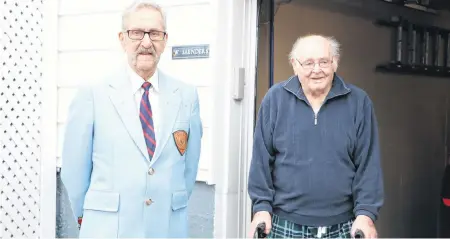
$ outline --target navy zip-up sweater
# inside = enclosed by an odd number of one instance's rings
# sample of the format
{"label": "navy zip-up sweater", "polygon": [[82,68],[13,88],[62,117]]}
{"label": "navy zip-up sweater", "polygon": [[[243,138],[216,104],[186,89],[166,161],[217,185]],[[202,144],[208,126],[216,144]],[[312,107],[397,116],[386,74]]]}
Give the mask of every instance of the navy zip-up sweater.
{"label": "navy zip-up sweater", "polygon": [[253,203],[253,212],[268,211],[297,224],[313,226],[329,226],[347,221],[359,215],[367,215],[375,222],[383,202],[384,193],[379,148],[377,123],[372,103],[367,94],[361,89],[346,83],[335,74],[332,87],[317,115],[310,106],[302,90],[298,77],[294,76],[271,87],[262,101],[259,111],[255,130],[252,160],[249,175],[248,191]]}

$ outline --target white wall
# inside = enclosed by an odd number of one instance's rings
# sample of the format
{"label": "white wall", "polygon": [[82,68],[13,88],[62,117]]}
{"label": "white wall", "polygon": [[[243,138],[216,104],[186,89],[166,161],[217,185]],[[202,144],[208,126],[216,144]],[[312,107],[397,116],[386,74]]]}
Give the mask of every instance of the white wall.
{"label": "white wall", "polygon": [[[75,92],[75,87],[85,82],[98,80],[123,57],[117,35],[120,30],[121,22],[121,10],[131,2],[130,0],[113,1],[109,0],[98,0],[94,1],[82,0],[75,1],[71,0],[60,0],[58,23],[58,98],[58,166],[61,166],[61,145],[64,133],[64,122],[66,118],[68,106]],[[211,165],[212,161],[211,146],[211,123],[212,101],[211,87],[214,80],[212,66],[213,57],[205,59],[171,60],[171,46],[178,45],[212,44],[216,30],[216,26],[211,9],[210,0],[197,0],[171,1],[167,0],[160,2],[167,14],[167,21],[169,37],[167,48],[161,59],[160,67],[182,80],[198,86],[201,109],[201,116],[204,126],[204,137],[202,141],[202,149],[199,169],[198,180],[213,183]]]}

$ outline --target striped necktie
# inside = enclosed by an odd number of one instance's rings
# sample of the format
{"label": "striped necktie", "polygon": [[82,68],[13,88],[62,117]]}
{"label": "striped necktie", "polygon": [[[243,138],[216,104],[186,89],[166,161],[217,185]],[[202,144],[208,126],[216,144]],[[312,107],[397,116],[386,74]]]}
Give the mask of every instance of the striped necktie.
{"label": "striped necktie", "polygon": [[142,86],[143,89],[145,90],[142,96],[142,98],[140,104],[140,119],[142,126],[146,144],[147,146],[147,152],[148,150],[150,160],[151,160],[154,154],[156,146],[156,140],[154,128],[153,123],[151,106],[149,100],[149,90],[152,84],[148,82],[144,82]]}

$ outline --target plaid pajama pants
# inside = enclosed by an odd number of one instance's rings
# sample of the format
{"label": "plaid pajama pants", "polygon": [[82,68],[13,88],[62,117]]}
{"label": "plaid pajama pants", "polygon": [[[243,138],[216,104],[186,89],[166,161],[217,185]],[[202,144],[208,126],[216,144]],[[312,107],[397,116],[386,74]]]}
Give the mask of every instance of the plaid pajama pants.
{"label": "plaid pajama pants", "polygon": [[[267,238],[351,238],[351,228],[354,220],[353,219],[347,222],[342,223],[330,226],[323,227],[319,227],[299,225],[289,221],[281,218],[273,213],[272,218],[272,228]],[[323,230],[321,236],[320,235],[321,229]]]}

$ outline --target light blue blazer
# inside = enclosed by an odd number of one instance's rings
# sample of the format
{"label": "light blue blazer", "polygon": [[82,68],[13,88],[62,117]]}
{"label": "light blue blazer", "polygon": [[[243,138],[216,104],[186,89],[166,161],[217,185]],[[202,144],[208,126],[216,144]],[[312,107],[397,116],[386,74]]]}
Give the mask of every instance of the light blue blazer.
{"label": "light blue blazer", "polygon": [[[159,70],[160,99],[160,128],[156,136],[157,145],[153,159],[149,160],[139,116],[132,93],[130,81],[125,68],[119,70],[103,82],[80,88],[70,106],[63,147],[61,176],[68,193],[75,219],[83,215],[80,237],[98,238],[133,237],[147,238],[188,237],[188,226],[187,205],[196,180],[201,147],[202,127],[199,110],[198,94],[196,88],[175,79]],[[182,155],[176,147],[173,133],[181,129],[189,134],[186,152]]]}

